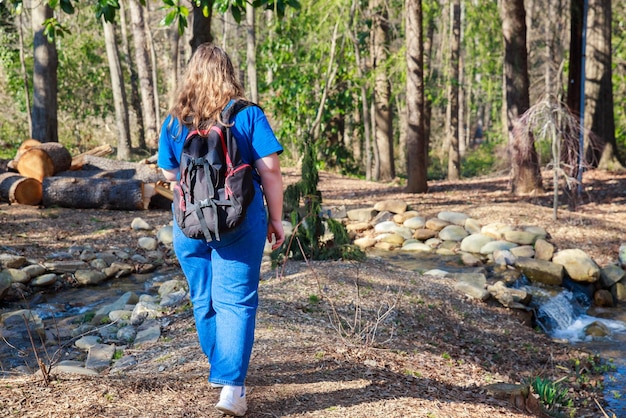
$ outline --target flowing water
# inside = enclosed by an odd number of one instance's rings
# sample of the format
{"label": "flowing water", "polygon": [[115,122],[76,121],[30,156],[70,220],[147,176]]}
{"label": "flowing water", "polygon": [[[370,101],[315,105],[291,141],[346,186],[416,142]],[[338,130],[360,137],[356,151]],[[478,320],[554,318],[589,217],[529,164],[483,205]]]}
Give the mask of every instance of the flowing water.
{"label": "flowing water", "polygon": [[[567,288],[554,288],[548,289],[532,285],[523,277],[516,283],[516,287],[523,288],[533,295],[531,304],[536,312],[537,325],[555,339],[566,340],[573,345],[580,346],[610,362],[604,380],[604,394],[609,416],[626,417],[626,312],[623,308],[599,309],[591,308],[591,300],[585,288],[571,284]],[[413,254],[400,252],[376,252],[375,255],[394,265],[409,270],[423,272],[434,269],[438,269],[453,273],[463,272],[468,273],[473,269],[459,265],[458,256],[440,256],[432,254],[417,257]],[[610,331],[610,337],[592,339],[585,335],[585,328],[596,321]]]}

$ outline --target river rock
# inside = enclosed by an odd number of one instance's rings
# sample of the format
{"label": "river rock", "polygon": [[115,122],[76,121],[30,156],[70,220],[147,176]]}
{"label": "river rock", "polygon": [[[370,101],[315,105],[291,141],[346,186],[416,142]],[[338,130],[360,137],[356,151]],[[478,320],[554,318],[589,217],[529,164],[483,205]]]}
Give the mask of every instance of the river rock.
{"label": "river rock", "polygon": [[609,288],[616,283],[620,282],[626,276],[626,272],[618,266],[613,264],[614,265],[608,265],[600,270],[600,283],[603,288]]}
{"label": "river rock", "polygon": [[398,224],[399,225],[403,225],[409,218],[419,217],[419,213],[417,211],[411,210],[412,211],[407,211],[402,213],[396,214],[393,215],[392,220]]}
{"label": "river rock", "polygon": [[481,228],[481,233],[490,236],[496,240],[503,240],[505,232],[513,230],[512,226],[501,223],[492,223],[485,225]]}
{"label": "river rock", "polygon": [[444,220],[437,218],[431,218],[427,220],[425,225],[427,229],[430,229],[434,231],[440,231],[447,226],[451,224],[450,223]]}
{"label": "river rock", "polygon": [[[99,374],[96,370],[85,368],[83,362],[75,361],[61,361],[57,364],[52,366],[49,373],[52,375],[57,374],[71,374],[89,376],[96,376]],[[41,370],[38,370],[37,375],[41,374]]]}
{"label": "river rock", "polygon": [[387,200],[379,202],[375,204],[374,209],[379,212],[383,212],[385,211],[390,212],[394,214],[398,214],[406,212],[408,205],[405,201],[397,199],[393,199],[391,200]]}
{"label": "river rock", "polygon": [[607,337],[611,335],[610,329],[603,323],[599,321],[595,321],[585,327],[584,330],[585,335],[593,337]]}
{"label": "river rock", "polygon": [[562,284],[564,276],[564,269],[562,265],[556,264],[549,261],[518,257],[514,266],[521,270],[526,277],[533,282],[543,283],[549,285],[559,286]]}
{"label": "river rock", "polygon": [[159,323],[155,320],[148,320],[143,323],[138,329],[134,342],[135,345],[139,345],[147,343],[152,343],[157,342],[160,337],[161,333],[161,328]]}
{"label": "river rock", "polygon": [[464,238],[461,242],[461,251],[473,253],[480,253],[481,248],[486,244],[494,240],[493,238],[484,234],[480,233],[474,233]]}
{"label": "river rock", "polygon": [[137,333],[137,331],[135,327],[130,325],[122,327],[117,331],[116,337],[121,341],[129,343],[134,341],[136,337]]}
{"label": "river rock", "polygon": [[368,222],[376,215],[377,211],[373,208],[365,208],[363,209],[353,209],[348,211],[347,214],[348,219],[352,221],[364,222]]}
{"label": "river rock", "polygon": [[464,238],[468,236],[468,232],[461,226],[454,224],[453,225],[449,225],[443,228],[439,233],[439,238],[445,241],[452,241],[459,242],[463,240]]}
{"label": "river rock", "polygon": [[605,289],[599,289],[594,294],[594,304],[599,307],[614,307],[613,297],[610,291]]}
{"label": "river rock", "polygon": [[450,223],[459,226],[464,227],[466,221],[469,217],[466,213],[447,211],[442,211],[436,216],[440,219],[446,221]]}
{"label": "river rock", "polygon": [[535,258],[548,261],[552,260],[553,255],[555,251],[555,247],[550,243],[544,239],[540,239],[536,240],[534,246],[535,254]]}
{"label": "river rock", "polygon": [[361,237],[363,238],[358,238],[353,241],[353,244],[357,246],[362,249],[370,248],[376,245],[377,241],[374,238],[370,237]]}
{"label": "river rock", "polygon": [[354,223],[349,223],[346,227],[347,232],[355,232],[360,233],[372,228],[372,225],[368,222],[358,222]]}
{"label": "river rock", "polygon": [[519,245],[521,246],[511,248],[509,251],[516,257],[523,257],[530,258],[534,257],[535,252],[533,247],[530,245]]}
{"label": "river rock", "polygon": [[4,271],[0,271],[0,300],[1,300],[11,287],[12,281],[11,276],[7,274],[4,274]]}
{"label": "river rock", "polygon": [[472,218],[467,218],[464,226],[467,231],[471,234],[476,234],[481,232],[482,226],[478,221]]}
{"label": "river rock", "polygon": [[75,341],[74,345],[78,348],[84,351],[87,351],[92,347],[100,343],[101,343],[101,338],[99,336],[93,335],[88,335],[80,338]]}
{"label": "river rock", "polygon": [[583,251],[579,249],[567,249],[555,253],[552,259],[552,262],[563,266],[571,279],[575,281],[593,283],[599,279],[600,275],[600,269],[593,259]]}
{"label": "river rock", "polygon": [[489,292],[485,289],[486,283],[486,278],[484,274],[476,273],[456,273],[448,276],[453,277],[456,281],[454,288],[470,297],[483,301],[486,301],[490,296]]}
{"label": "river rock", "polygon": [[618,251],[618,259],[620,263],[620,265],[624,268],[626,268],[626,244],[621,244]]}
{"label": "river rock", "polygon": [[54,273],[47,273],[49,274],[44,274],[35,278],[31,280],[30,284],[33,286],[37,286],[44,287],[53,285],[58,279],[58,275]]}
{"label": "river rock", "polygon": [[416,240],[408,240],[402,245],[401,250],[405,251],[428,252],[432,252],[432,248],[426,244]]}
{"label": "river rock", "polygon": [[33,278],[41,275],[46,273],[47,270],[42,265],[38,264],[30,264],[30,265],[23,267],[22,270],[23,271],[31,278]]}
{"label": "river rock", "polygon": [[475,256],[474,254],[470,253],[462,253],[461,256],[461,260],[463,264],[464,265],[470,267],[479,266],[483,264],[481,259]]}
{"label": "river rock", "polygon": [[406,227],[414,230],[424,228],[426,223],[426,219],[424,217],[418,216],[414,216],[412,217],[407,219],[401,224]]}
{"label": "river rock", "polygon": [[396,247],[402,246],[405,240],[402,236],[396,233],[385,233],[387,234],[382,234],[377,236],[376,239],[379,243],[388,243]]}
{"label": "river rock", "polygon": [[82,285],[94,285],[103,281],[108,277],[104,273],[96,270],[78,270],[74,272],[74,276],[78,283]]}
{"label": "river rock", "polygon": [[135,217],[132,221],[131,223],[131,227],[133,230],[140,231],[148,231],[154,229],[145,220],[139,217]]}
{"label": "river rock", "polygon": [[139,301],[135,306],[132,312],[131,317],[131,324],[136,325],[141,324],[144,320],[149,319],[153,319],[161,316],[162,314],[160,307],[155,303],[144,301]]}
{"label": "river rock", "polygon": [[24,266],[28,263],[27,259],[25,257],[11,254],[2,253],[0,256],[0,267],[5,268],[20,268]]}
{"label": "river rock", "polygon": [[626,286],[625,284],[620,282],[615,284],[611,287],[611,293],[616,301],[619,303],[625,303],[626,301]]}
{"label": "river rock", "polygon": [[44,267],[48,270],[52,272],[63,273],[73,273],[78,270],[86,269],[89,265],[83,261],[77,260],[62,260],[60,261],[50,261],[44,263]]}
{"label": "river rock", "polygon": [[129,291],[120,296],[116,301],[100,307],[96,312],[96,316],[109,315],[113,311],[119,310],[117,311],[126,310],[127,305],[134,305],[139,302],[139,298],[135,292]]}
{"label": "river rock", "polygon": [[506,241],[513,242],[522,245],[527,245],[534,244],[537,238],[537,235],[533,233],[524,231],[509,230],[504,232],[503,237]]}
{"label": "river rock", "polygon": [[109,278],[114,277],[118,278],[127,276],[133,273],[134,269],[132,265],[126,263],[114,262],[110,266],[103,270],[103,273]]}
{"label": "river rock", "polygon": [[109,319],[113,322],[117,322],[130,321],[130,319],[132,314],[132,310],[122,309],[118,310],[113,310],[108,313],[108,315]]}
{"label": "river rock", "polygon": [[116,346],[113,344],[96,344],[89,349],[87,357],[85,364],[86,368],[95,370],[100,371],[107,369],[110,365],[112,359],[115,353]]}
{"label": "river rock", "polygon": [[22,270],[14,268],[8,268],[4,270],[3,270],[1,274],[9,276],[12,283],[28,283],[31,279],[29,275],[25,272]]}
{"label": "river rock", "polygon": [[172,225],[168,225],[159,229],[157,233],[157,241],[165,245],[169,245],[172,244],[173,240],[173,229]]}
{"label": "river rock", "polygon": [[158,245],[158,241],[155,238],[151,237],[142,237],[138,239],[138,246],[143,249],[146,250],[151,251],[156,249]]}
{"label": "river rock", "polygon": [[487,289],[494,298],[505,307],[519,309],[525,309],[532,299],[532,296],[524,290],[507,287],[504,282],[498,281],[493,285],[487,286]]}
{"label": "river rock", "polygon": [[500,240],[495,240],[487,243],[480,249],[480,254],[491,254],[495,251],[500,250],[509,250],[517,246],[517,244],[511,242]]}
{"label": "river rock", "polygon": [[436,231],[432,229],[420,228],[422,229],[416,229],[413,234],[413,238],[414,238],[420,241],[425,241],[429,239],[433,238],[437,236],[437,231]]}
{"label": "river rock", "polygon": [[517,258],[510,250],[497,250],[492,253],[493,261],[496,265],[501,266],[510,266],[514,265]]}

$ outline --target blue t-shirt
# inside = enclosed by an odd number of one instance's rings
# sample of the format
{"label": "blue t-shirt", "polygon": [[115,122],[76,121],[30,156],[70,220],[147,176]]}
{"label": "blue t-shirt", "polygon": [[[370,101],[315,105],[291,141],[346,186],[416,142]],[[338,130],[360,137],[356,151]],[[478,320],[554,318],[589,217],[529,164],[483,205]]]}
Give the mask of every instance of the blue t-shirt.
{"label": "blue t-shirt", "polygon": [[[274,153],[281,153],[283,148],[276,137],[265,115],[259,106],[249,106],[238,112],[233,119],[234,124],[231,128],[239,149],[240,155],[243,161],[254,166],[255,161]],[[158,160],[159,167],[168,170],[179,168],[183,145],[189,131],[185,125],[181,125],[178,119],[168,115],[162,125],[159,139]],[[255,170],[255,181],[261,182]]]}

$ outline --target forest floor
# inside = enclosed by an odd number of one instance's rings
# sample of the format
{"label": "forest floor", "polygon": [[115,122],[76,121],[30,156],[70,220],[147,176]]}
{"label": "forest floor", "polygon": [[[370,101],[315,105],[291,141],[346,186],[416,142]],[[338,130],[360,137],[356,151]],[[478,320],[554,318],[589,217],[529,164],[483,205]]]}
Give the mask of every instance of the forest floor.
{"label": "forest floor", "polygon": [[[602,409],[601,375],[591,353],[552,339],[529,326],[511,310],[498,305],[471,300],[453,290],[451,281],[400,269],[373,257],[362,263],[326,261],[290,262],[275,271],[267,263],[263,266],[256,340],[247,381],[249,417],[522,417],[539,415],[532,405],[523,406],[495,396],[484,387],[494,383],[527,383],[538,375],[566,386],[574,409],[564,410],[565,416],[586,417],[612,416]],[[97,377],[57,374],[48,386],[35,376],[16,376],[0,381],[0,416],[49,417],[220,417],[214,406],[220,394],[207,384],[208,365],[199,348],[190,311],[172,313],[159,343],[126,349],[124,353],[136,355],[138,364],[117,375],[104,373]],[[441,211],[461,211],[482,222],[543,226],[558,249],[579,248],[587,252],[602,266],[617,260],[619,245],[626,243],[626,175],[594,171],[585,174],[585,193],[575,213],[561,206],[554,221],[551,192],[518,198],[507,193],[507,177],[495,176],[454,182],[432,181],[428,194],[406,194],[398,183],[382,184],[321,172],[319,185],[325,205],[345,205],[347,209],[366,207],[385,199],[403,199],[423,216],[434,216]],[[97,248],[137,246],[129,223],[139,215],[156,227],[167,224],[172,216],[165,209],[136,212],[7,206],[0,205],[0,244],[37,260],[76,243],[90,244]],[[299,172],[285,169],[285,184],[296,182]],[[550,190],[549,172],[543,184]]]}

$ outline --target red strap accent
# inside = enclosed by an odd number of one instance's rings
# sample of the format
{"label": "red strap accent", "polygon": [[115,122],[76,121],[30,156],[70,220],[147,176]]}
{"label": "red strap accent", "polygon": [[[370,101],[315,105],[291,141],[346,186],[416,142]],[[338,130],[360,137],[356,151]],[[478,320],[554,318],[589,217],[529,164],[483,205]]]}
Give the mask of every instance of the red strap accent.
{"label": "red strap accent", "polygon": [[232,170],[232,165],[233,167],[232,161],[229,155],[229,151],[227,147],[226,142],[224,138],[223,133],[221,129],[215,125],[211,126],[211,130],[215,130],[218,134],[220,138],[224,152],[226,160],[227,166],[228,171]]}

